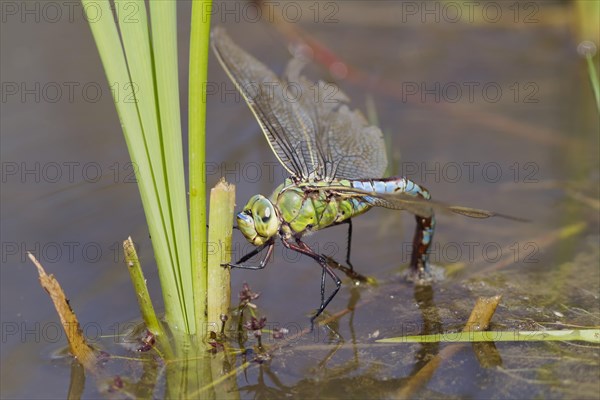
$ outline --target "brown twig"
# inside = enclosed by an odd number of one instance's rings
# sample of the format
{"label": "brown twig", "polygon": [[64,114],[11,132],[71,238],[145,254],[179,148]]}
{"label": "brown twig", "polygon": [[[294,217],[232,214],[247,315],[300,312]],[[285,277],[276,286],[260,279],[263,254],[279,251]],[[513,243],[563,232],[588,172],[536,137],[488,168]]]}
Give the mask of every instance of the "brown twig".
{"label": "brown twig", "polygon": [[93,349],[86,341],[79,322],[68,301],[60,285],[53,275],[47,275],[44,269],[37,259],[29,252],[28,256],[35,265],[38,271],[40,284],[46,290],[53,302],[68,340],[71,353],[83,366],[87,370],[91,372],[96,372],[96,355]]}

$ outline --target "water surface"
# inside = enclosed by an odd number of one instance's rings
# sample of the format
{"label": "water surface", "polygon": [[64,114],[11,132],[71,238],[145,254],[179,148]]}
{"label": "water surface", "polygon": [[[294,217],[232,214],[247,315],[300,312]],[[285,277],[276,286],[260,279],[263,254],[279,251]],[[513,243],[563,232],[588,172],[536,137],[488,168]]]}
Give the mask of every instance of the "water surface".
{"label": "water surface", "polygon": [[[451,275],[430,289],[416,290],[400,278],[408,263],[414,223],[411,215],[387,210],[374,210],[354,222],[353,264],[362,272],[378,279],[380,286],[354,288],[348,281],[326,311],[334,315],[357,301],[355,310],[339,319],[333,335],[322,328],[273,353],[272,362],[253,366],[237,380],[241,398],[266,397],[393,398],[445,344],[376,346],[373,339],[411,334],[460,331],[477,297],[502,294],[503,300],[493,319],[493,330],[560,328],[598,325],[598,123],[583,61],[576,53],[578,40],[565,16],[567,4],[537,3],[534,22],[514,17],[507,5],[497,23],[482,17],[454,23],[440,14],[439,23],[392,2],[338,2],[315,17],[305,3],[303,16],[297,23],[286,13],[288,23],[340,57],[332,75],[319,59],[307,70],[311,77],[336,81],[362,111],[371,98],[380,124],[390,141],[393,173],[406,175],[427,187],[437,199],[528,218],[531,224],[440,216],[431,258],[436,265],[448,267]],[[155,302],[161,298],[145,221],[117,116],[89,27],[77,12],[71,21],[11,17],[2,26],[2,83],[15,84],[19,92],[2,100],[2,266],[1,271],[2,351],[2,398],[64,398],[70,382],[70,361],[53,356],[67,344],[58,327],[58,319],[24,252],[31,249],[62,284],[87,333],[93,339],[114,334],[140,315],[120,250],[120,242],[129,235],[135,239]],[[476,347],[466,346],[442,363],[417,397],[498,398],[597,397],[598,348],[584,343],[497,343],[493,355],[481,356]],[[208,99],[208,183],[213,186],[221,176],[236,184],[238,209],[255,193],[269,194],[284,177],[251,115],[212,56],[208,77],[215,89]],[[233,296],[246,281],[261,295],[257,303],[270,324],[297,331],[308,326],[308,316],[318,306],[320,270],[313,261],[287,253],[278,245],[273,262],[264,271],[233,271]],[[239,44],[280,73],[289,57],[285,23],[254,22],[238,8],[239,24],[218,2],[214,22],[224,25]],[[342,226],[308,237],[306,243],[343,261],[346,242]],[[181,74],[186,77],[189,3],[180,4]],[[249,248],[241,236],[235,238],[236,257]],[[98,387],[89,379],[84,395],[98,397]],[[187,88],[181,84],[182,110],[187,108]],[[333,11],[334,20],[323,21]]]}

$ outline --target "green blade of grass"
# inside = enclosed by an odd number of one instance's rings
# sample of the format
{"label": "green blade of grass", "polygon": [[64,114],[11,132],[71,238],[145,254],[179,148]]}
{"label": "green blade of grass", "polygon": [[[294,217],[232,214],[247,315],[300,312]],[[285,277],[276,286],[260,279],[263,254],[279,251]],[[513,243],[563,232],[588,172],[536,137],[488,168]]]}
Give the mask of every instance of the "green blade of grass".
{"label": "green blade of grass", "polygon": [[[163,144],[159,129],[160,125],[156,100],[154,72],[152,62],[152,53],[148,28],[146,7],[143,0],[115,0],[119,11],[118,21],[130,76],[134,89],[134,95],[150,164],[153,180],[158,198],[161,219],[166,238],[169,252],[171,272],[174,276],[175,290],[165,294],[165,302],[177,302],[184,319],[184,325],[174,325],[172,329],[182,329],[188,332],[188,322],[185,317],[183,299],[182,280],[178,268],[175,239],[173,233],[173,227],[169,209],[168,188],[166,182],[164,156],[162,150]],[[133,9],[128,13],[123,11]]]}
{"label": "green blade of grass", "polygon": [[[170,252],[168,234],[165,225],[154,175],[150,162],[150,156],[145,137],[141,119],[138,111],[139,101],[133,102],[124,101],[116,96],[114,100],[130,155],[135,168],[136,177],[141,198],[149,228],[159,272],[165,305],[165,319],[172,327],[184,327],[186,320],[182,311],[177,282],[174,273],[173,259]],[[117,85],[125,90],[129,89],[135,92],[137,86],[132,84],[127,63],[113,16],[108,0],[82,0],[84,10],[96,43],[107,77],[110,86]],[[117,96],[117,90],[112,94]]]}
{"label": "green blade of grass", "polygon": [[190,219],[191,261],[193,273],[193,281],[196,321],[206,321],[207,271],[207,264],[206,239],[207,235],[206,222],[205,154],[206,97],[206,89],[211,7],[213,3],[209,0],[195,0],[192,4],[190,51],[189,88],[189,183],[190,207]]}
{"label": "green blade of grass", "polygon": [[[168,256],[170,261],[163,274],[171,274],[170,282],[174,283],[174,286],[162,287],[165,304],[170,303],[176,304],[184,324],[174,324],[170,328],[189,332],[189,325],[185,313],[181,275],[179,269],[175,252],[175,239],[173,233],[173,225],[169,213],[168,187],[166,183],[162,137],[159,130],[160,126],[157,107],[151,45],[146,6],[143,0],[115,0],[119,11],[117,17],[131,81],[135,90],[134,95],[150,165],[150,169],[157,196],[161,223],[167,243]],[[133,10],[129,12],[122,12],[126,10]]]}
{"label": "green blade of grass", "polygon": [[[118,15],[118,22],[130,76],[134,91],[133,92],[151,167],[151,172],[154,178],[153,180],[159,199],[161,214],[169,242],[169,248],[174,248],[171,225],[171,221],[168,217],[169,208],[162,150],[162,140],[159,130],[159,118],[156,100],[154,72],[152,61],[152,52],[147,21],[146,7],[143,0],[116,0],[117,7],[121,11]],[[133,8],[135,12],[127,13],[123,11]],[[176,262],[173,254],[171,254],[172,260]]]}
{"label": "green blade of grass", "polygon": [[594,343],[600,343],[600,329],[579,329],[577,330],[559,330],[537,331],[492,331],[462,332],[428,335],[399,337],[376,340],[379,343],[422,343],[455,342],[501,342],[514,341],[518,342],[527,341],[584,341]]}
{"label": "green blade of grass", "polygon": [[179,272],[179,283],[182,293],[184,312],[187,322],[187,332],[193,334],[197,331],[194,316],[194,309],[188,220],[181,126],[177,53],[176,8],[176,1],[150,1],[150,6],[152,37],[153,59],[155,68],[157,96],[156,100],[159,113],[161,138],[165,167],[165,174],[169,208],[169,217],[173,222],[171,226],[174,239],[176,266]]}
{"label": "green blade of grass", "polygon": [[593,92],[595,97],[597,110],[600,114],[600,84],[597,73],[596,68],[594,64],[593,58],[594,58],[592,54],[586,54],[585,56],[587,61],[588,71],[589,76]]}
{"label": "green blade of grass", "polygon": [[576,18],[574,25],[580,43],[578,49],[581,55],[586,58],[589,77],[595,99],[598,112],[600,112],[600,84],[598,78],[598,60],[597,51],[600,44],[600,23],[598,17],[600,14],[600,0],[577,0],[572,3],[576,12]]}

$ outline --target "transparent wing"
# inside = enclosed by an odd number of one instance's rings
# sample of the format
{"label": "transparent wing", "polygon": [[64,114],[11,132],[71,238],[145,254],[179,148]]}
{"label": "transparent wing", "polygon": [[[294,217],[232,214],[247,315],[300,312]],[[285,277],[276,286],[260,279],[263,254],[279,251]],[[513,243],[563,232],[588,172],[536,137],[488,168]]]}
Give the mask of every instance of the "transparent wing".
{"label": "transparent wing", "polygon": [[351,111],[344,103],[348,102],[348,97],[335,86],[321,82],[313,83],[299,74],[305,62],[297,57],[291,60],[282,79],[278,78],[270,69],[240,48],[229,38],[223,29],[217,28],[212,32],[212,46],[221,64],[244,97],[259,123],[273,151],[283,166],[292,174],[300,178],[320,180],[378,178],[383,177],[387,164],[385,145],[382,133],[377,127],[369,126],[363,115],[358,111]]}
{"label": "transparent wing", "polygon": [[298,102],[290,101],[287,92],[288,88],[270,69],[236,45],[221,28],[215,28],[211,35],[213,49],[220,63],[246,101],[259,123],[273,151],[280,162],[292,175],[303,178],[308,177],[323,164],[318,158],[315,148],[316,127],[313,120],[306,114]]}
{"label": "transparent wing", "polygon": [[322,162],[319,171],[320,178],[330,181],[334,179],[363,179],[383,177],[387,164],[385,144],[382,132],[375,126],[370,126],[361,112],[357,110],[350,110],[346,104],[350,99],[335,85],[319,81],[315,84],[299,74],[306,61],[299,58],[293,58],[287,68],[285,76],[290,85],[296,85],[299,89],[299,101],[306,115],[310,116],[316,129],[316,147]]}
{"label": "transparent wing", "polygon": [[451,205],[432,200],[428,200],[405,193],[389,194],[382,194],[360,190],[343,186],[328,186],[327,190],[333,191],[341,196],[358,198],[374,206],[398,210],[406,210],[413,214],[427,218],[432,216],[434,211],[440,211],[444,213],[452,213],[480,219],[492,217],[497,217],[522,222],[528,222],[528,220],[491,211],[480,209]]}

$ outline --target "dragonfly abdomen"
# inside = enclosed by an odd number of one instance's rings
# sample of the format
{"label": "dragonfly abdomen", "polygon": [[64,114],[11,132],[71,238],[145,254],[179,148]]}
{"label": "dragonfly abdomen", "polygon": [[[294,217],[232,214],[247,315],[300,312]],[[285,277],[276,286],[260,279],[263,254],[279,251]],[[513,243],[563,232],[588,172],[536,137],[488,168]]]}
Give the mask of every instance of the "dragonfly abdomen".
{"label": "dragonfly abdomen", "polygon": [[384,194],[405,193],[416,197],[418,196],[427,200],[431,197],[428,191],[424,188],[404,177],[399,178],[395,177],[380,179],[356,180],[350,181],[353,188],[376,193]]}

